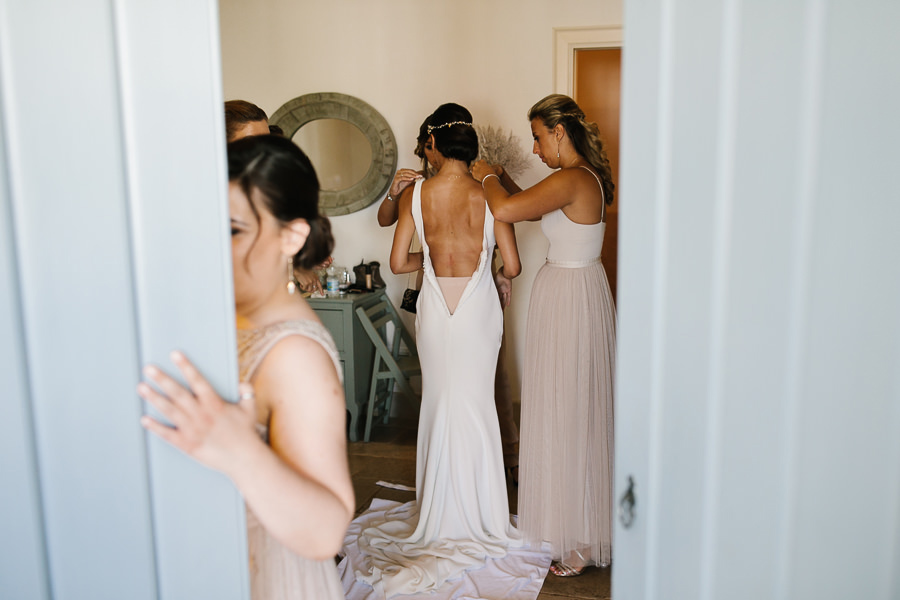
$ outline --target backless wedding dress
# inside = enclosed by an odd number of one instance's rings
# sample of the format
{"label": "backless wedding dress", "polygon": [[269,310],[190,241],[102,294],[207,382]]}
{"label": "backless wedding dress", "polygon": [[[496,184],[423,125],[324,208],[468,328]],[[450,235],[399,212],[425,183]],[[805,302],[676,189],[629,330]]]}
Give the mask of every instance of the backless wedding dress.
{"label": "backless wedding dress", "polygon": [[[477,268],[467,283],[444,282],[448,295],[454,295],[448,302],[434,273],[422,218],[421,181],[415,183],[412,212],[424,253],[424,278],[417,305],[417,344],[422,370],[422,397],[418,427],[415,501],[380,511],[371,509],[352,523],[349,546],[359,545],[347,554],[352,564],[343,566],[345,591],[355,580],[372,585],[376,593],[371,596],[348,593],[348,597],[380,597],[431,592],[468,571],[483,567],[489,559],[504,557],[510,547],[521,546],[520,535],[510,519],[497,414],[494,404],[494,377],[502,330],[502,313],[490,266],[495,242],[493,217],[485,204],[482,248]],[[459,303],[452,309],[456,295]]]}
{"label": "backless wedding dress", "polygon": [[553,546],[553,557],[577,567],[587,564],[608,565],[611,560],[612,528],[612,482],[614,451],[613,388],[616,330],[615,307],[604,268],[600,258],[606,222],[588,225],[572,222],[560,208],[543,216],[541,226],[550,243],[546,261],[534,280],[527,320],[521,410],[519,513],[521,531],[528,541],[546,540]]}
{"label": "backless wedding dress", "polygon": [[[261,525],[248,506],[246,511],[252,600],[336,600],[345,598],[334,560],[317,561],[300,557],[286,548]],[[310,320],[296,320],[276,323],[256,330],[238,330],[240,381],[250,382],[262,361],[275,344],[285,337],[293,335],[305,336],[319,343],[331,358],[339,375],[342,371],[335,345],[329,333],[320,323]],[[257,424],[257,429],[263,439],[268,443],[268,431],[265,425]],[[309,515],[298,514],[298,518],[308,518]]]}

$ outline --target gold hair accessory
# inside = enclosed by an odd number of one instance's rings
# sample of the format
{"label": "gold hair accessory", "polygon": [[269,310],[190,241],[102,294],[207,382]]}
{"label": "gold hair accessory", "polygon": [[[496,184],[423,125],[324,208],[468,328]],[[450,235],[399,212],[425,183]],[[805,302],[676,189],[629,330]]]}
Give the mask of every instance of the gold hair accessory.
{"label": "gold hair accessory", "polygon": [[428,126],[427,132],[429,135],[435,130],[454,125],[472,126],[472,123],[468,122],[460,121],[456,121],[434,126]]}

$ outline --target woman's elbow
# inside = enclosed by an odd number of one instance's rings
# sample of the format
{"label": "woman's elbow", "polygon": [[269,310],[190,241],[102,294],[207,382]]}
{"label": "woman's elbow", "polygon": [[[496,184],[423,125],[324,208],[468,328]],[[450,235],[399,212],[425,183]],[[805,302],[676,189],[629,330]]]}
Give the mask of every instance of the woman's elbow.
{"label": "woman's elbow", "polygon": [[283,540],[284,545],[297,554],[307,559],[319,561],[333,559],[342,548],[346,534],[352,515],[344,510],[339,516],[335,515],[331,518],[326,519],[312,532],[308,531],[291,539]]}
{"label": "woman's elbow", "polygon": [[521,263],[517,261],[516,262],[509,264],[504,263],[503,269],[504,273],[507,277],[511,279],[517,277],[521,272]]}
{"label": "woman's elbow", "polygon": [[328,536],[328,539],[323,539],[312,548],[304,546],[306,558],[317,561],[323,561],[333,559],[340,551],[343,545],[344,539],[346,535],[346,527],[338,535]]}
{"label": "woman's elbow", "polygon": [[403,273],[403,267],[405,266],[405,262],[402,261],[391,256],[390,262],[390,266],[392,273],[396,275]]}
{"label": "woman's elbow", "polygon": [[503,223],[507,223],[511,224],[516,222],[513,218],[512,212],[509,207],[509,204],[504,203],[504,204],[498,206],[494,209],[492,209],[492,214],[495,220]]}

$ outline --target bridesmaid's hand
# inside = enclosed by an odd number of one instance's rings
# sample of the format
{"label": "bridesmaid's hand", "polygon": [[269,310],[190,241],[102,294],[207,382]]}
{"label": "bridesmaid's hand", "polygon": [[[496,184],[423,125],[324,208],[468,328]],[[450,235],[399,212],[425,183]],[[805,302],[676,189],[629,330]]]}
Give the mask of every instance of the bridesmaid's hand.
{"label": "bridesmaid's hand", "polygon": [[422,178],[423,176],[420,172],[410,169],[399,169],[395,175],[389,190],[390,196],[396,201],[403,190],[416,180]]}
{"label": "bridesmaid's hand", "polygon": [[186,357],[179,352],[173,352],[170,356],[191,388],[187,389],[155,366],[146,366],[143,374],[157,385],[161,393],[143,381],[137,385],[138,394],[156,408],[173,426],[168,426],[148,416],[142,417],[141,423],[145,428],[205,465],[226,473],[248,454],[245,449],[259,440],[255,430],[256,415],[253,387],[245,383],[240,384],[240,402],[236,404],[225,402]]}
{"label": "bridesmaid's hand", "polygon": [[506,277],[501,267],[494,276],[495,284],[497,288],[500,299],[502,310],[509,306],[511,299],[512,280]]}
{"label": "bridesmaid's hand", "polygon": [[303,291],[313,294],[317,293],[324,294],[324,292],[319,277],[315,271],[300,269],[295,269],[294,275],[298,283],[298,287]]}
{"label": "bridesmaid's hand", "polygon": [[497,171],[496,167],[489,165],[485,160],[478,160],[473,162],[470,169],[473,177],[480,182],[483,183],[484,178],[490,175],[501,175]]}
{"label": "bridesmaid's hand", "polygon": [[315,266],[313,270],[324,270],[333,264],[333,256],[328,256],[321,264]]}

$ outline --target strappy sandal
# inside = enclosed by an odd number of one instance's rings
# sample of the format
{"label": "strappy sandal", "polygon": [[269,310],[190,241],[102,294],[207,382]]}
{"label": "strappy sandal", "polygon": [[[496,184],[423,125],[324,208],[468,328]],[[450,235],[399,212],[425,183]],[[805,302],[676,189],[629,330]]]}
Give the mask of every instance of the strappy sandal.
{"label": "strappy sandal", "polygon": [[585,567],[578,568],[570,566],[562,562],[555,562],[550,567],[550,573],[559,577],[572,577],[580,575],[585,571]]}

